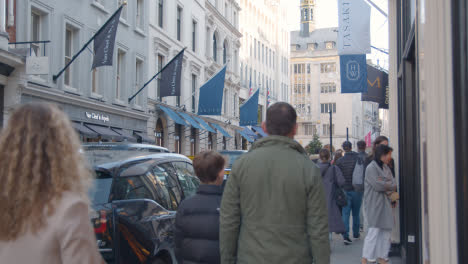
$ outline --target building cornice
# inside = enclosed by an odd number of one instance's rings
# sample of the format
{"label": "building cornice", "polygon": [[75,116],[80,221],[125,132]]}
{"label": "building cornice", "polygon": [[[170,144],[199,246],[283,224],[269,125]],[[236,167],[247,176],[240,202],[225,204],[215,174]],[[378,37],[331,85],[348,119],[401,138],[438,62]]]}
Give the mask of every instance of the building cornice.
{"label": "building cornice", "polygon": [[105,104],[101,102],[88,99],[70,94],[67,94],[62,91],[54,89],[48,89],[41,87],[34,87],[37,86],[33,83],[29,82],[23,89],[23,94],[34,96],[45,99],[53,101],[60,103],[74,105],[92,109],[105,112],[111,113],[136,119],[144,120],[148,120],[150,116],[143,112],[137,111],[133,111],[128,109]]}
{"label": "building cornice", "polygon": [[207,9],[207,10],[211,12],[214,16],[226,26],[228,30],[230,30],[236,37],[240,38],[243,36],[242,33],[229,22],[208,0],[205,1]]}

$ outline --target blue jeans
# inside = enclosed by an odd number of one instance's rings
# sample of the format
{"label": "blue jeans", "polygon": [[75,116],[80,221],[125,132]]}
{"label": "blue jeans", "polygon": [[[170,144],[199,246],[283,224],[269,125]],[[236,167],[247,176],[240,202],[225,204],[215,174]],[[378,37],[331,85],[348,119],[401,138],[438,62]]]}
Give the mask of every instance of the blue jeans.
{"label": "blue jeans", "polygon": [[353,218],[353,237],[356,238],[360,235],[360,210],[363,196],[363,192],[350,191],[346,191],[347,199],[348,203],[347,206],[342,208],[342,216],[346,231],[343,235],[344,238],[349,238],[349,222],[351,211]]}

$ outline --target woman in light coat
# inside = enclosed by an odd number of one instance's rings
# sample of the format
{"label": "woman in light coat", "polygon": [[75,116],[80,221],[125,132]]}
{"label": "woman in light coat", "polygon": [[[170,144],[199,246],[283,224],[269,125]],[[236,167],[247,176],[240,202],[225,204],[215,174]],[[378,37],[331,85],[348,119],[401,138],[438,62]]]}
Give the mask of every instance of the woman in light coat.
{"label": "woman in light coat", "polygon": [[321,149],[319,153],[320,161],[317,165],[318,165],[321,171],[322,179],[324,187],[327,202],[328,214],[328,223],[329,227],[330,237],[332,232],[339,233],[345,233],[345,228],[341,214],[341,210],[338,206],[334,197],[335,185],[342,186],[345,184],[345,179],[340,169],[336,166],[330,163],[330,153],[328,149]]}
{"label": "woman in light coat", "polygon": [[12,115],[0,136],[0,217],[0,262],[20,264],[32,263],[45,264],[80,264],[84,263],[91,264],[104,263],[97,249],[96,240],[88,214],[87,190],[91,179],[80,152],[80,145],[77,135],[66,115],[55,106],[43,103],[21,105]]}
{"label": "woman in light coat", "polygon": [[375,154],[375,158],[368,166],[366,170],[365,181],[364,203],[366,210],[366,216],[369,228],[364,242],[362,263],[376,262],[384,264],[388,263],[388,253],[390,249],[391,242],[390,242],[393,223],[393,218],[391,201],[390,196],[395,191],[397,186],[389,165],[392,159],[392,148],[385,145],[379,145],[376,149]]}

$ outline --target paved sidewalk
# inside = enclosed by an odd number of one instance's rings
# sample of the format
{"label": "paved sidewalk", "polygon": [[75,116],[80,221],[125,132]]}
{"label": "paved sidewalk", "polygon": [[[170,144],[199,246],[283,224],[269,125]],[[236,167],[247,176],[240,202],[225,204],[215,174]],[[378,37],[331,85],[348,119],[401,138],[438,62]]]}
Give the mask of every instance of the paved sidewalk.
{"label": "paved sidewalk", "polygon": [[[343,241],[341,236],[337,235],[333,235],[333,239],[331,243],[331,264],[360,264],[361,262],[362,251],[363,245],[363,241],[364,237],[358,240],[354,240],[352,245],[347,245],[349,246],[344,245]],[[402,264],[401,259],[397,258],[391,258],[391,264]]]}

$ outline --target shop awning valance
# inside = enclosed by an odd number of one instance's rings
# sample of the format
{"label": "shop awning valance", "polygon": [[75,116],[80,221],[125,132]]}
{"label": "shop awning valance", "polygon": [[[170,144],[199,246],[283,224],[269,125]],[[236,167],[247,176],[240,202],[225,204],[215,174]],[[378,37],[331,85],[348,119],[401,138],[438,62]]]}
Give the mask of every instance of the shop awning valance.
{"label": "shop awning valance", "polygon": [[110,128],[114,131],[121,135],[124,139],[125,140],[129,142],[133,142],[135,143],[137,142],[137,138],[135,137],[131,131],[128,131],[123,129],[117,128]]}
{"label": "shop awning valance", "polygon": [[95,132],[85,126],[80,123],[76,122],[72,122],[72,125],[76,131],[80,134],[91,137],[98,137],[98,133]]}
{"label": "shop awning valance", "polygon": [[232,136],[219,125],[215,123],[211,123],[212,126],[222,134],[224,134],[222,135],[228,138],[232,138]]}
{"label": "shop awning valance", "polygon": [[268,133],[267,135],[264,130],[261,127],[257,126],[253,126],[252,129],[263,137],[268,137]]}
{"label": "shop awning valance", "polygon": [[91,124],[89,124],[85,123],[84,125],[88,128],[95,132],[99,135],[104,138],[111,139],[118,141],[122,141],[123,139],[123,137],[121,135],[107,127]]}
{"label": "shop awning valance", "polygon": [[198,122],[208,131],[214,133],[215,133],[217,132],[204,121],[204,120],[197,116],[193,116],[194,119]]}
{"label": "shop awning valance", "polygon": [[177,114],[171,109],[167,107],[160,105],[160,109],[166,113],[175,123],[185,126],[187,126],[187,123]]}
{"label": "shop awning valance", "polygon": [[257,137],[255,133],[247,127],[244,127],[244,130],[238,132],[244,137],[244,138],[250,142],[254,142]]}
{"label": "shop awning valance", "polygon": [[147,134],[142,132],[134,131],[134,134],[138,137],[142,139],[140,140],[144,143],[149,143],[154,144],[156,140],[149,138]]}
{"label": "shop awning valance", "polygon": [[203,129],[199,123],[197,122],[189,115],[187,113],[179,112],[180,115],[189,123],[190,123],[191,126],[198,129]]}

